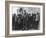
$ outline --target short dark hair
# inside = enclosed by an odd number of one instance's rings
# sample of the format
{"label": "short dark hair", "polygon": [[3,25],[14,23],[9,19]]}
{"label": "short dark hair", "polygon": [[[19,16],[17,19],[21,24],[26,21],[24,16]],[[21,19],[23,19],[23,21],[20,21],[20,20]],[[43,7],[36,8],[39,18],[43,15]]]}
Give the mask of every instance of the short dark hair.
{"label": "short dark hair", "polygon": [[19,12],[20,12],[24,9],[20,8]]}

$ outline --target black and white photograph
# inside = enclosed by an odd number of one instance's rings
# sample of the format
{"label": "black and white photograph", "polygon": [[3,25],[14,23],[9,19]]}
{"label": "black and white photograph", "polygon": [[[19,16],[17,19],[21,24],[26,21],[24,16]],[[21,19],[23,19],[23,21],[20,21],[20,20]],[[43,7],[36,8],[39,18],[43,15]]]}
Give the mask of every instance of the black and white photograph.
{"label": "black and white photograph", "polygon": [[12,30],[16,30],[14,31],[19,30],[23,31],[26,30],[39,30],[40,22],[40,8],[34,7],[13,7],[14,9],[13,8],[14,12],[12,15]]}

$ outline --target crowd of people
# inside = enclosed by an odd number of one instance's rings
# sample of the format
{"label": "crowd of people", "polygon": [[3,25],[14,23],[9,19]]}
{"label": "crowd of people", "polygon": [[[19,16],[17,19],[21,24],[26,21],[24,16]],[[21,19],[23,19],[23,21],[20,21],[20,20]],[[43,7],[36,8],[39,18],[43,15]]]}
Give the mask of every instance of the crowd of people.
{"label": "crowd of people", "polygon": [[19,9],[20,14],[15,15],[17,14],[13,14],[12,19],[12,29],[15,30],[27,30],[36,29],[37,30],[39,26],[40,16],[40,14],[38,13],[34,14],[36,13],[29,14],[31,13],[28,14],[25,9],[24,11],[24,15],[23,12],[22,8]]}

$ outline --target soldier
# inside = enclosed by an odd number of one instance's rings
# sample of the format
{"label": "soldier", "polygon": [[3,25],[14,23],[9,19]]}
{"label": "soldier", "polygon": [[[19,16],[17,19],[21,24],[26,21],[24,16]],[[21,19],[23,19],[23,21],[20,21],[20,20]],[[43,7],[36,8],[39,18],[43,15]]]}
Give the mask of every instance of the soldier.
{"label": "soldier", "polygon": [[36,20],[36,14],[32,14],[33,19],[32,24],[32,29],[35,29],[36,27],[36,23],[35,18]]}
{"label": "soldier", "polygon": [[28,26],[29,30],[30,29],[32,28],[33,16],[32,18],[31,14],[29,14]]}
{"label": "soldier", "polygon": [[19,30],[22,30],[23,26],[23,18],[22,13],[23,15],[23,10],[24,9],[20,8],[18,14],[19,12],[18,17],[18,18]]}
{"label": "soldier", "polygon": [[18,30],[18,25],[17,18],[16,14],[14,14],[12,20],[13,31],[14,30]]}
{"label": "soldier", "polygon": [[27,30],[27,19],[26,10],[24,10],[24,14],[23,23],[23,30]]}

